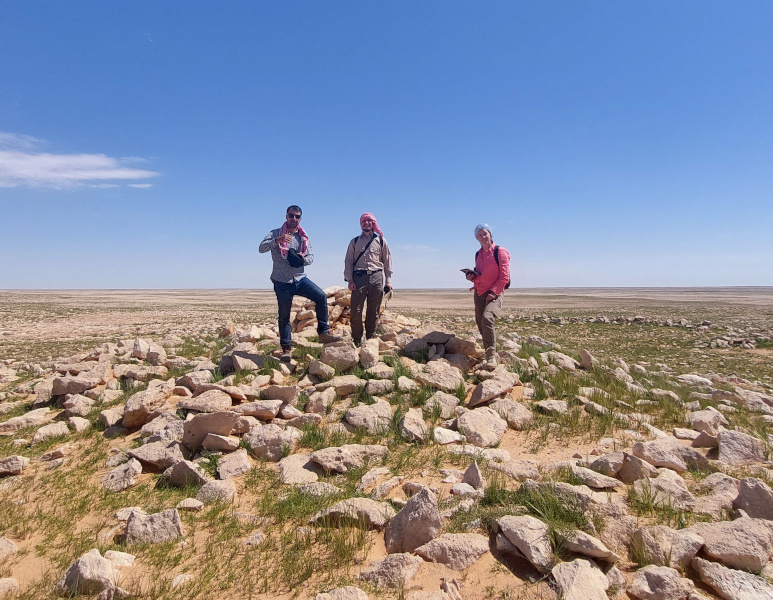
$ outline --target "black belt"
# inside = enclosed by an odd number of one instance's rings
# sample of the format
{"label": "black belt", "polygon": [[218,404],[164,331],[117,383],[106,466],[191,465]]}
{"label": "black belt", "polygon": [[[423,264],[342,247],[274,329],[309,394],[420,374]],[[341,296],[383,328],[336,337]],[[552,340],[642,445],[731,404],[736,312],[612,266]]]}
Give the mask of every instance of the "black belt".
{"label": "black belt", "polygon": [[378,269],[373,271],[361,270],[357,270],[353,271],[353,275],[356,276],[370,275],[381,272],[382,270],[383,269]]}

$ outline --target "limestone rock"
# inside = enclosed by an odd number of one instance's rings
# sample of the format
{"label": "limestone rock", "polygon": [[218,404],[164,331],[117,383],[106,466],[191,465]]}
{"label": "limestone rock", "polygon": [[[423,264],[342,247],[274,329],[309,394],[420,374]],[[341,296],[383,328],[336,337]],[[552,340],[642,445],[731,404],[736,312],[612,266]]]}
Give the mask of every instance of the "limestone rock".
{"label": "limestone rock", "polygon": [[63,576],[56,585],[61,594],[82,595],[92,595],[102,591],[111,589],[117,585],[120,575],[111,561],[103,558],[98,549],[92,549],[72,563]]}
{"label": "limestone rock", "polygon": [[464,377],[460,369],[440,360],[427,363],[425,371],[417,374],[414,378],[418,383],[447,392],[453,392],[458,388],[464,384]]}
{"label": "limestone rock", "polygon": [[253,428],[242,438],[254,456],[273,462],[278,462],[285,456],[291,453],[302,434],[298,429],[291,427],[283,429],[277,425],[269,424]]}
{"label": "limestone rock", "polygon": [[178,408],[207,413],[212,413],[231,410],[232,400],[231,396],[220,390],[213,389],[206,391],[199,395],[191,398],[184,398],[178,402]]}
{"label": "limestone rock", "polygon": [[194,452],[198,450],[208,433],[212,433],[226,436],[230,434],[234,427],[239,416],[236,412],[230,411],[222,411],[224,412],[204,413],[198,414],[184,422],[184,430],[182,442],[188,449]]}
{"label": "limestone rock", "polygon": [[196,499],[202,502],[206,505],[221,502],[230,502],[236,497],[236,487],[232,479],[227,479],[223,480],[211,480],[206,482],[197,493]]}
{"label": "limestone rock", "polygon": [[383,559],[372,564],[360,574],[360,578],[370,584],[377,588],[402,588],[412,579],[424,561],[419,557],[406,553],[399,553],[397,554],[392,554]]}
{"label": "limestone rock", "polygon": [[179,538],[183,536],[182,524],[177,509],[168,509],[154,514],[144,514],[134,510],[130,515],[126,525],[126,544],[131,545],[137,543],[159,543]]}
{"label": "limestone rock", "polygon": [[475,387],[467,406],[471,408],[503,395],[510,391],[513,387],[519,383],[519,379],[517,375],[504,369],[497,369],[494,373],[493,377],[482,382]]}
{"label": "limestone rock", "polygon": [[162,413],[166,405],[172,394],[174,387],[173,382],[166,384],[153,387],[137,393],[133,395],[127,400],[124,411],[123,420],[123,427],[132,428],[140,427]]}
{"label": "limestone rock", "polygon": [[390,404],[385,400],[379,399],[373,404],[369,405],[361,404],[346,411],[345,417],[348,423],[355,427],[361,427],[371,434],[379,434],[384,432],[389,427],[392,417],[392,409]]}
{"label": "limestone rock", "polygon": [[582,559],[576,559],[569,562],[561,563],[552,568],[552,573],[558,591],[562,600],[609,600],[606,591],[610,585],[609,580],[593,561]]}
{"label": "limestone rock", "polygon": [[749,573],[728,568],[720,564],[696,557],[692,562],[692,567],[698,574],[701,580],[715,590],[716,593],[727,600],[773,600],[773,586],[765,580]]}
{"label": "limestone rock", "polygon": [[240,476],[248,472],[252,466],[252,462],[249,457],[246,449],[240,448],[234,452],[223,456],[218,460],[217,467],[217,472],[218,476],[221,480],[225,480]]}
{"label": "limestone rock", "polygon": [[343,522],[358,525],[367,528],[383,529],[395,515],[394,509],[387,502],[380,502],[366,498],[351,498],[339,502],[315,514],[308,522],[313,523],[337,524]]}
{"label": "limestone rock", "polygon": [[18,455],[14,455],[0,459],[0,476],[15,475],[21,475],[23,470],[29,463],[30,459],[26,457]]}
{"label": "limestone rock", "polygon": [[427,440],[429,434],[429,430],[423,418],[422,410],[418,408],[412,408],[407,411],[400,421],[400,431],[402,438],[409,442],[422,442]]}
{"label": "limestone rock", "polygon": [[738,431],[724,430],[719,432],[718,436],[719,448],[719,460],[730,465],[745,465],[765,461],[765,452],[764,443],[759,439],[747,434]]}
{"label": "limestone rock", "polygon": [[620,559],[616,554],[607,548],[602,541],[587,533],[577,530],[566,530],[557,534],[563,541],[564,546],[566,550],[589,557],[612,563]]}
{"label": "limestone rock", "polygon": [[284,401],[277,399],[273,400],[261,400],[239,405],[234,407],[233,411],[240,415],[247,416],[252,416],[264,420],[270,420],[277,416]]}
{"label": "limestone rock", "polygon": [[504,462],[493,462],[489,463],[489,468],[496,471],[501,472],[509,477],[518,481],[523,481],[527,479],[532,479],[536,480],[540,478],[538,465],[536,461],[526,460],[515,460]]}
{"label": "limestone rock", "polygon": [[279,461],[279,471],[280,479],[283,484],[296,485],[316,482],[323,473],[323,469],[311,460],[310,454],[294,454],[284,458]]}
{"label": "limestone rock", "polygon": [[441,521],[437,503],[437,496],[427,487],[411,497],[402,509],[389,523],[385,532],[385,544],[388,553],[411,552],[435,538],[440,531]]}
{"label": "limestone rock", "polygon": [[713,523],[697,523],[689,528],[704,539],[703,553],[710,558],[717,561],[731,568],[757,572],[761,570],[767,563],[773,546],[773,534],[769,523],[765,520],[748,518],[740,518],[733,521],[729,521]]}
{"label": "limestone rock", "polygon": [[426,560],[432,562],[441,563],[456,571],[462,571],[470,566],[489,550],[488,538],[482,535],[473,533],[463,534],[444,534],[417,548],[414,552]]}
{"label": "limestone rock", "polygon": [[458,417],[458,426],[459,432],[466,436],[467,441],[476,446],[485,448],[498,444],[507,429],[507,424],[493,409],[486,407],[470,410]]}
{"label": "limestone rock", "polygon": [[323,363],[341,372],[349,370],[357,364],[359,360],[359,355],[358,351],[353,344],[340,343],[330,344],[325,345],[319,360]]}
{"label": "limestone rock", "polygon": [[642,479],[634,482],[633,487],[634,491],[641,496],[651,496],[654,504],[660,506],[672,507],[681,510],[691,510],[695,504],[695,498],[689,491],[683,479],[677,474],[667,469],[661,469],[657,477],[650,479]]}
{"label": "limestone rock", "polygon": [[454,414],[456,408],[460,403],[459,398],[454,395],[441,391],[436,391],[431,397],[427,399],[424,405],[424,410],[430,415],[437,414],[440,418],[447,419],[451,418]]}
{"label": "limestone rock", "polygon": [[166,469],[175,464],[188,458],[189,454],[185,448],[178,442],[159,441],[146,444],[128,452],[129,456],[140,461],[142,463],[151,466],[156,469],[162,470]]}
{"label": "limestone rock", "polygon": [[139,476],[142,472],[142,466],[138,460],[132,458],[127,462],[115,468],[103,477],[101,482],[103,487],[109,491],[114,492],[119,492],[135,485]]}
{"label": "limestone rock", "polygon": [[16,546],[11,540],[4,536],[0,538],[0,561],[4,561],[7,557],[12,555],[18,552],[18,548]]}
{"label": "limestone rock", "polygon": [[738,495],[733,504],[734,508],[743,510],[749,517],[762,519],[773,520],[773,490],[761,480],[756,478],[746,478],[741,480]]}
{"label": "limestone rock", "polygon": [[32,438],[30,444],[35,445],[42,442],[59,437],[69,435],[69,428],[66,422],[57,422],[42,426],[36,432]]}
{"label": "limestone rock", "polygon": [[688,467],[699,468],[707,468],[708,462],[704,456],[695,450],[681,445],[677,439],[669,436],[648,442],[638,442],[633,445],[633,454],[655,466],[668,468],[680,473],[685,472]]}
{"label": "limestone rock", "polygon": [[677,570],[667,567],[650,565],[638,570],[634,575],[632,583],[626,590],[629,595],[640,600],[687,600],[695,585],[688,579],[682,578]]}
{"label": "limestone rock", "polygon": [[488,406],[495,411],[504,419],[505,419],[510,427],[516,430],[523,430],[535,420],[532,411],[526,404],[518,402],[506,398],[504,399],[496,400]]}
{"label": "limestone rock", "polygon": [[703,545],[704,541],[702,537],[695,532],[688,529],[674,530],[664,525],[658,525],[639,528],[632,535],[632,545],[648,564],[670,567],[676,569],[686,569],[692,560]]}
{"label": "limestone rock", "polygon": [[540,520],[530,516],[506,516],[498,519],[497,523],[501,532],[531,564],[543,573],[548,572],[552,569],[552,548],[548,534],[548,526]]}
{"label": "limestone rock", "polygon": [[318,464],[327,472],[334,471],[340,473],[345,473],[352,468],[362,468],[370,461],[379,460],[385,456],[388,452],[388,447],[379,445],[370,445],[351,444],[338,447],[330,447],[312,453],[311,460]]}
{"label": "limestone rock", "polygon": [[352,586],[348,586],[341,588],[337,588],[324,593],[320,593],[315,596],[314,600],[368,600],[367,594],[359,588]]}

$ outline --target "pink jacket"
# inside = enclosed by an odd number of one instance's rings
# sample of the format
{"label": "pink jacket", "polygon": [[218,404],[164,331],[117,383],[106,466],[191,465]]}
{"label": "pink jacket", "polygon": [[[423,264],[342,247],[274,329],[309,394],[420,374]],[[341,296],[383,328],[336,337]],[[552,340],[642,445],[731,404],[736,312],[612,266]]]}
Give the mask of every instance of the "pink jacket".
{"label": "pink jacket", "polygon": [[504,248],[500,246],[498,254],[499,260],[499,267],[494,256],[494,249],[497,245],[493,245],[485,252],[481,247],[477,257],[475,267],[481,274],[473,282],[473,288],[478,296],[480,296],[491,290],[494,294],[499,295],[503,292],[507,283],[510,279],[510,269],[509,271],[510,257],[509,252]]}

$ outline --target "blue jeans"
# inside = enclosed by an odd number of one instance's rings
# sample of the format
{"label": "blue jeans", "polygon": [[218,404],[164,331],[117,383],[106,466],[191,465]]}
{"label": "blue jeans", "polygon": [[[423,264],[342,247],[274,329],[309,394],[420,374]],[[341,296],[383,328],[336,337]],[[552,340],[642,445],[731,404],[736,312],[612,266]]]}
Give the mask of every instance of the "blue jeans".
{"label": "blue jeans", "polygon": [[289,283],[282,283],[273,281],[274,289],[278,304],[278,323],[280,335],[280,343],[283,347],[292,345],[290,317],[293,296],[298,295],[313,301],[316,306],[316,315],[318,323],[317,330],[319,334],[329,331],[327,298],[323,291],[307,277],[304,277]]}

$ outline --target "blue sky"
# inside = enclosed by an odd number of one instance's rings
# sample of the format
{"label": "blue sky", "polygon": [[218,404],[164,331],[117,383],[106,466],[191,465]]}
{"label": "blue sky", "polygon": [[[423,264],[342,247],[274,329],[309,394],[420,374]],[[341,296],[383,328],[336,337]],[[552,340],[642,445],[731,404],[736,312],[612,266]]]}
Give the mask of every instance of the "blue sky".
{"label": "blue sky", "polygon": [[464,287],[459,268],[470,266],[477,246],[472,230],[479,221],[491,224],[496,242],[511,250],[513,287],[773,285],[773,5],[769,2],[436,1],[358,2],[51,2],[6,0],[0,10],[0,288],[269,288],[270,258],[256,250],[265,233],[281,224],[288,204],[300,204],[317,259],[307,272],[321,286],[342,284],[343,256],[362,212],[373,211],[394,251],[396,287]]}

